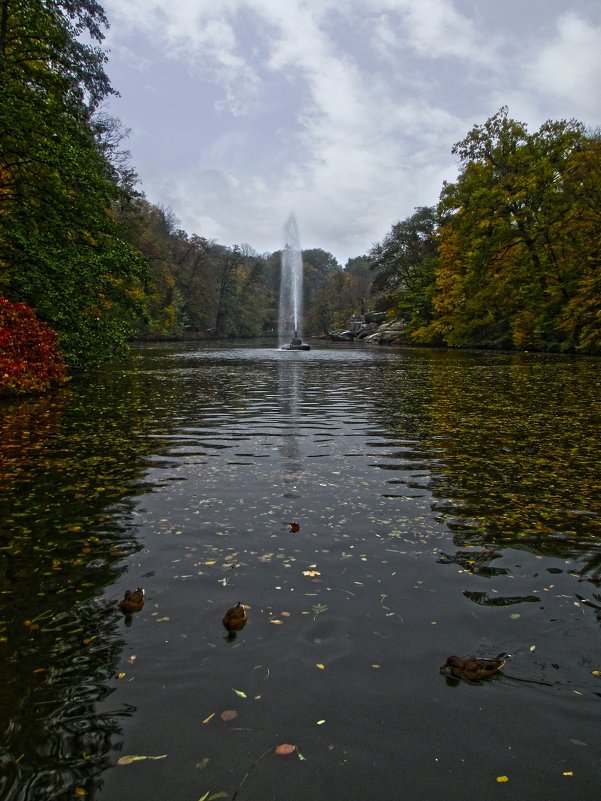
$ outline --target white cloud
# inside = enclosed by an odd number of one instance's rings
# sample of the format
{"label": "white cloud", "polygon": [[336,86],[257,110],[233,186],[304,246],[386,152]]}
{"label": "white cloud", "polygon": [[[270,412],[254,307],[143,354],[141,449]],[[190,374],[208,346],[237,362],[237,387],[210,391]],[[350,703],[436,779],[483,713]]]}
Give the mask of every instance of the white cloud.
{"label": "white cloud", "polygon": [[[508,102],[511,115],[530,123],[548,118],[598,113],[599,29],[574,11],[560,15],[544,37],[537,14],[562,0],[529,0],[529,17],[497,14],[496,6],[479,7],[476,15],[469,0],[219,0],[171,0],[169,4],[152,4],[147,0],[110,0],[104,5],[113,23],[110,45],[117,58],[132,60],[142,40],[148,49],[136,68],[124,74],[140,106],[151,102],[162,115],[156,93],[176,64],[196,81],[192,97],[172,81],[169,110],[179,101],[187,113],[161,119],[155,131],[149,114],[143,129],[140,110],[124,121],[136,131],[132,149],[149,199],[171,205],[187,229],[231,245],[245,240],[261,251],[281,247],[281,223],[292,209],[296,212],[304,246],[328,249],[342,261],[366,251],[398,219],[411,214],[415,206],[436,203],[443,178],[454,178],[452,144]],[[193,119],[199,128],[194,146],[178,125],[178,118]],[[149,46],[158,64],[148,64]]]}
{"label": "white cloud", "polygon": [[533,59],[527,70],[527,78],[531,86],[549,98],[569,109],[574,109],[571,113],[583,115],[592,120],[599,115],[601,91],[601,25],[596,26],[573,12],[562,15],[557,22],[557,35],[555,39],[542,47]]}

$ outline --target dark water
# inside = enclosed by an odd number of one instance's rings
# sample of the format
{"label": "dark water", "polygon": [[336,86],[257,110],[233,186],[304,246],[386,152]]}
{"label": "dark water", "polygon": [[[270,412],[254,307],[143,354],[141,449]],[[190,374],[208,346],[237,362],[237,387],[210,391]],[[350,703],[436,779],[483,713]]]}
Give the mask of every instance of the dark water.
{"label": "dark water", "polygon": [[[0,549],[0,799],[24,801],[84,798],[105,801],[139,800],[336,801],[459,801],[468,798],[589,801],[601,789],[601,518],[598,360],[543,356],[331,348],[294,353],[259,347],[204,348],[148,345],[129,362],[73,383],[57,396],[0,405]],[[502,677],[479,684],[448,682],[438,669],[449,654],[491,656],[511,653]],[[234,639],[226,640],[220,617],[239,600],[248,606],[249,623]],[[125,589],[139,586],[146,588],[146,607],[127,621],[117,607]],[[273,749],[284,742],[297,746],[293,755],[276,756]],[[162,757],[118,765],[119,757]]]}

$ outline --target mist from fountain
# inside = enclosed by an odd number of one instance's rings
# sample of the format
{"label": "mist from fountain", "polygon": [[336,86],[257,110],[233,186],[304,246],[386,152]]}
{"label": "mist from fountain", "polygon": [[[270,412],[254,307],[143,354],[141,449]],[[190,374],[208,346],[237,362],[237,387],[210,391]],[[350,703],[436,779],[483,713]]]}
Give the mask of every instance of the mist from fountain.
{"label": "mist from fountain", "polygon": [[291,213],[284,227],[285,247],[281,255],[281,266],[278,329],[278,337],[280,346],[295,340],[302,340],[302,301],[303,267],[298,228],[295,216]]}

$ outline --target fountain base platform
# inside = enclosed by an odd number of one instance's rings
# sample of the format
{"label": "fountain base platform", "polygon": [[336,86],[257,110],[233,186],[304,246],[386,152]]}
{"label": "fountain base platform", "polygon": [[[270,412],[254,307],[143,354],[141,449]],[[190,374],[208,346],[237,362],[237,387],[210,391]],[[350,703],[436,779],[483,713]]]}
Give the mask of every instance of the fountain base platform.
{"label": "fountain base platform", "polygon": [[290,343],[286,345],[282,345],[280,349],[287,350],[310,350],[311,346],[302,342],[302,341],[299,337],[295,335],[292,339]]}
{"label": "fountain base platform", "polygon": [[300,350],[307,351],[311,349],[311,347],[309,344],[303,343],[296,345],[292,344],[283,345],[279,348],[282,350]]}

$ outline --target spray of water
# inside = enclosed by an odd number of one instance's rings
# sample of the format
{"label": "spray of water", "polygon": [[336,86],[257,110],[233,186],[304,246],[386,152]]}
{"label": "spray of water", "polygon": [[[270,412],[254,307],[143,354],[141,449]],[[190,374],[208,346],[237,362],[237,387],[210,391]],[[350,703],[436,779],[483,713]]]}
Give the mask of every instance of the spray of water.
{"label": "spray of water", "polygon": [[303,272],[302,255],[299,240],[298,227],[295,217],[292,213],[286,223],[284,230],[286,244],[281,256],[281,271],[279,309],[278,335],[280,344],[289,343],[293,337],[302,338],[301,326],[302,322],[302,284]]}

